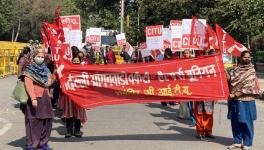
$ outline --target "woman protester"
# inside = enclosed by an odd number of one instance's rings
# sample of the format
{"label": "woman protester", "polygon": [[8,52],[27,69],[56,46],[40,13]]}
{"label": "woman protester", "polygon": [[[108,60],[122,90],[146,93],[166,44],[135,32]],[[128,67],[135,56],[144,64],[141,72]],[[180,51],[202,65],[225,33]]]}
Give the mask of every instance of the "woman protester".
{"label": "woman protester", "polygon": [[251,51],[243,51],[241,54],[241,63],[233,70],[228,74],[227,72],[227,77],[229,81],[230,89],[230,99],[232,99],[228,101],[228,117],[231,121],[231,124],[233,136],[233,144],[228,147],[228,149],[233,149],[240,148],[244,150],[249,150],[253,144],[254,130],[254,126],[253,122],[257,119],[257,113],[256,108],[255,99],[260,93],[259,85],[257,80],[256,73],[254,66],[251,61],[252,60]]}
{"label": "woman protester", "polygon": [[[81,123],[85,123],[87,120],[86,112],[85,109],[80,107],[71,100],[70,99],[68,96],[61,92],[59,100],[58,107],[63,110],[63,118],[65,118],[66,124],[66,129],[67,131],[65,135],[65,138],[69,138],[72,136],[74,136],[80,138],[82,137],[82,132],[80,131],[81,125]],[[72,63],[75,65],[80,65],[81,63],[81,59],[78,55],[74,57],[73,56]]]}
{"label": "woman protester", "polygon": [[49,85],[50,87],[56,78],[54,74],[50,74],[49,69],[48,69],[44,59],[46,55],[45,51],[42,49],[36,49],[30,57],[30,62],[25,67],[20,78],[20,79],[24,80],[26,90],[29,96],[29,101],[28,99],[27,104],[21,105],[21,109],[25,116],[26,138],[26,150],[32,150],[36,149],[49,150],[51,149],[48,144],[49,138],[51,133],[52,125],[53,112],[52,111],[51,100],[49,94]]}
{"label": "woman protester", "polygon": [[[170,48],[166,48],[164,54],[164,60],[168,60],[173,59],[173,53]],[[176,103],[172,101],[169,101],[169,103],[168,101],[169,105],[173,106],[177,104]],[[167,106],[167,102],[166,102],[161,102],[162,107],[163,106]]]}
{"label": "woman protester", "polygon": [[[211,100],[207,100],[209,101],[194,101],[193,104],[193,110],[194,116],[196,123],[195,123],[197,135],[196,136],[197,139],[209,138],[213,139],[215,138],[212,133],[213,125],[213,119],[214,105],[215,101]],[[204,51],[204,55],[211,55],[215,54],[215,51],[212,49]]]}
{"label": "woman protester", "polygon": [[28,65],[30,53],[31,49],[28,47],[24,47],[21,53],[20,53],[17,61],[18,69],[17,77],[20,77],[22,72],[22,71],[26,65],[27,63]]}

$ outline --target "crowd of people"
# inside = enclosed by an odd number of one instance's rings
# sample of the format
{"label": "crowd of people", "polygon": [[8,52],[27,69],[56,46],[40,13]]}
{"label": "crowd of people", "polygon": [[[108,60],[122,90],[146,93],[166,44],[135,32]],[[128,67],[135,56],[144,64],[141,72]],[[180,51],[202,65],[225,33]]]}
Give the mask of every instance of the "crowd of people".
{"label": "crowd of people", "polygon": [[[18,79],[24,81],[26,90],[29,96],[28,104],[21,104],[20,107],[25,116],[26,140],[26,150],[33,150],[39,148],[45,150],[51,149],[48,144],[48,141],[51,133],[53,113],[52,107],[57,109],[62,110],[62,117],[65,122],[65,138],[69,138],[73,136],[80,138],[82,137],[81,127],[87,120],[86,111],[79,106],[60,90],[59,82],[56,78],[56,70],[52,63],[50,55],[40,48],[32,49],[25,46],[17,61],[19,67],[18,72]],[[245,150],[250,149],[253,143],[254,131],[254,120],[256,120],[256,107],[255,100],[256,96],[260,95],[260,91],[254,67],[251,62],[252,57],[250,51],[245,51],[241,53],[241,63],[230,72],[226,72],[230,89],[230,99],[228,102],[228,118],[231,122],[233,137],[233,144],[227,148],[232,149],[239,148]],[[191,123],[190,127],[196,127],[196,138],[200,139],[209,138],[215,138],[212,133],[213,124],[214,100],[208,101],[191,101],[185,102],[170,101],[168,102],[161,102],[161,107],[165,107],[174,106],[179,104],[179,110],[178,119],[189,119]],[[143,58],[140,50],[137,47],[130,56],[126,50],[125,44],[119,54],[126,64],[135,63],[145,63],[155,61],[159,61],[171,59],[189,59],[194,57],[198,57],[202,55],[212,55],[216,52],[213,50],[209,50],[202,53],[188,50],[173,53],[169,48],[165,49],[164,53],[159,50],[153,51],[153,54]],[[80,51],[76,46],[71,47],[72,53],[72,64],[77,66],[81,64],[95,64],[96,60],[96,54],[90,45],[86,45]],[[116,56],[111,45],[100,49],[99,57],[101,64],[116,64]]]}

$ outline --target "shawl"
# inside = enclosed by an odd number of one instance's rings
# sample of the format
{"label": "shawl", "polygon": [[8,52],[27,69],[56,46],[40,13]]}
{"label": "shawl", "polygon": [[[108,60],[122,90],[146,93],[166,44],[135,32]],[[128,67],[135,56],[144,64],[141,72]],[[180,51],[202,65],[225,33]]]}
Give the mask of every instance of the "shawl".
{"label": "shawl", "polygon": [[236,93],[234,92],[239,91],[243,93],[244,94],[249,94],[258,95],[259,93],[259,89],[257,81],[256,73],[254,67],[252,64],[246,65],[239,64],[233,71],[232,70],[230,75],[231,79],[230,78],[231,93]]}
{"label": "shawl", "polygon": [[23,75],[24,75],[28,77],[34,81],[36,83],[40,85],[45,87],[49,87],[51,83],[50,82],[50,78],[49,80],[50,74],[50,72],[45,63],[44,63],[40,66],[35,63],[36,62],[31,62],[33,63],[26,65],[24,70],[22,74]]}

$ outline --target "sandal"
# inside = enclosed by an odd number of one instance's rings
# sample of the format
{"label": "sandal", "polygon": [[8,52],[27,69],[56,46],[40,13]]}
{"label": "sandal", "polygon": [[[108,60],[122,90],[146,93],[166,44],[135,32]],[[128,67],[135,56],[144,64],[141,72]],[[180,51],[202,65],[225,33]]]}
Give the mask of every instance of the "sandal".
{"label": "sandal", "polygon": [[244,146],[243,145],[242,150],[250,150],[252,148],[248,146]]}
{"label": "sandal", "polygon": [[233,144],[229,146],[228,145],[227,149],[241,149],[242,147],[242,145],[240,144]]}

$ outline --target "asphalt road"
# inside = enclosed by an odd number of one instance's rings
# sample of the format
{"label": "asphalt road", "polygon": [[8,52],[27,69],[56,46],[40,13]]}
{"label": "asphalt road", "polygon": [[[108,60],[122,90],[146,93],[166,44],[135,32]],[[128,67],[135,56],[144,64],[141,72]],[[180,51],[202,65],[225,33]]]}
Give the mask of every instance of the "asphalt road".
{"label": "asphalt road", "polygon": [[[132,104],[98,107],[87,111],[88,118],[88,122],[82,126],[82,130],[84,134],[82,138],[74,138],[64,139],[65,127],[60,118],[60,112],[55,112],[56,116],[53,122],[53,128],[49,143],[51,147],[57,150],[144,150],[222,150],[232,143],[232,135],[230,121],[226,119],[227,110],[226,101],[220,101],[216,104],[214,116],[214,124],[213,133],[217,139],[206,141],[197,140],[195,137],[196,132],[194,127],[189,127],[190,121],[186,120],[182,121],[177,119],[178,106],[171,108],[162,108],[159,103]],[[22,150],[25,143],[25,138],[24,117],[18,108],[18,104],[10,96],[16,82],[16,76],[11,76],[0,80],[0,150]],[[263,150],[264,126],[264,102],[260,100],[257,100],[258,119],[255,123],[255,135],[253,147],[254,150]],[[261,86],[264,89],[264,80],[260,80]]]}

